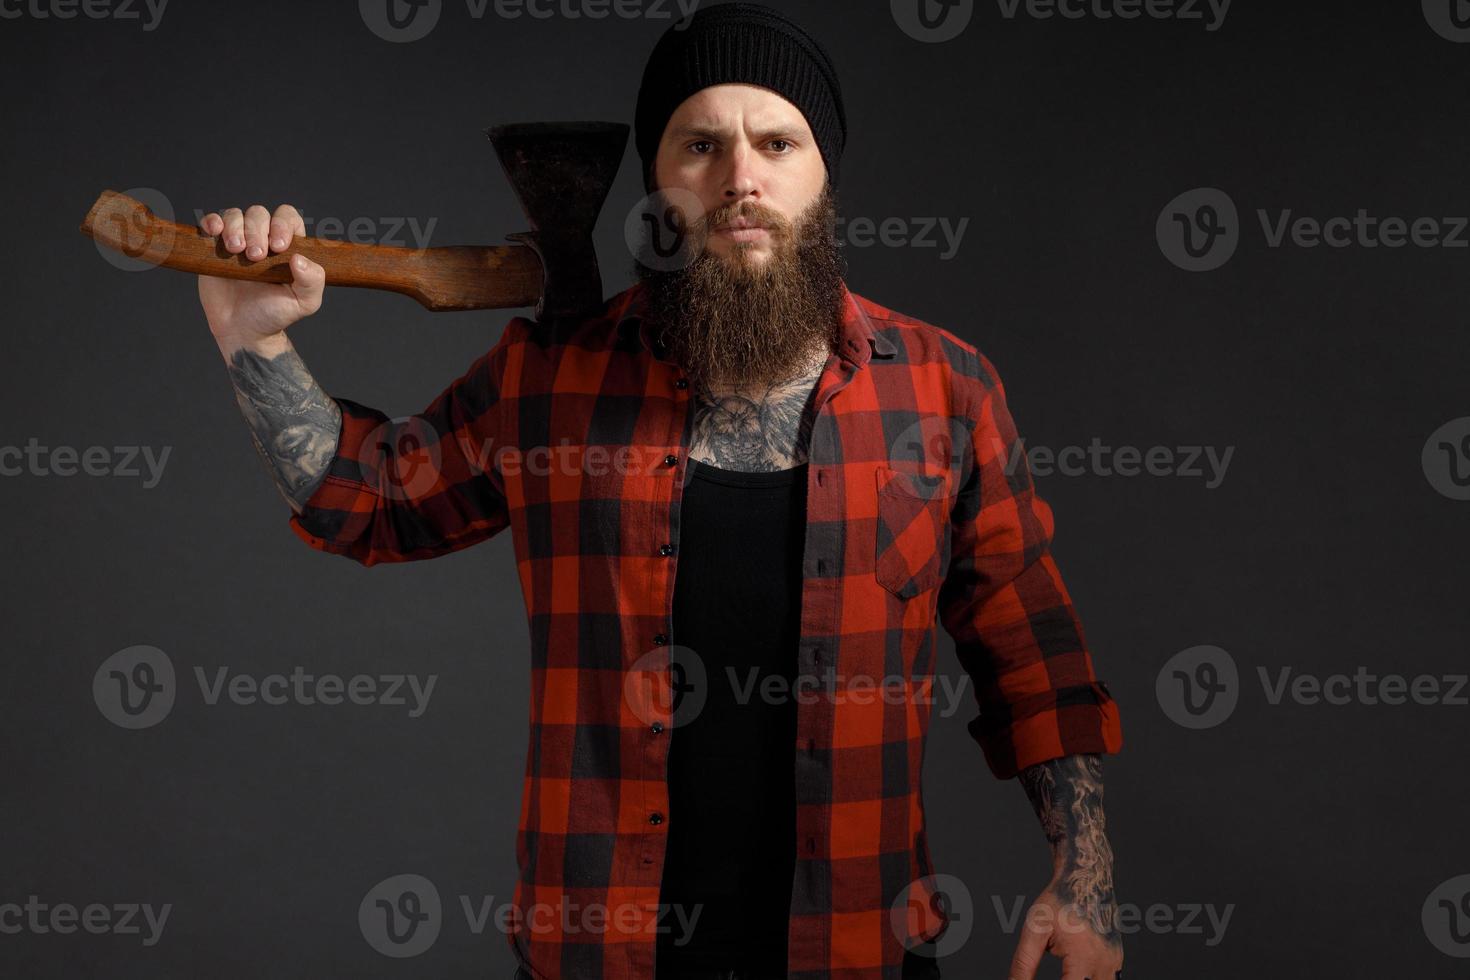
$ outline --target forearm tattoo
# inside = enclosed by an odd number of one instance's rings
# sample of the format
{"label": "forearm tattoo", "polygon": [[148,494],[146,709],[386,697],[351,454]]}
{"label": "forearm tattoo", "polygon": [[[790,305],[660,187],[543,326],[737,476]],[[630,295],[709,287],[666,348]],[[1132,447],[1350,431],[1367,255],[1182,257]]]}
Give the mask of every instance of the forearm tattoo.
{"label": "forearm tattoo", "polygon": [[256,447],[281,492],[294,511],[299,512],[321,482],[334,455],[341,426],[341,410],[312,377],[294,348],[269,358],[242,349],[235,352],[229,362],[229,372],[239,405],[247,422]]}
{"label": "forearm tattoo", "polygon": [[1062,902],[1113,946],[1120,946],[1112,872],[1113,856],[1105,831],[1101,759],[1097,754],[1076,754],[1034,765],[1020,772],[1019,778],[1053,849],[1056,871],[1052,888]]}
{"label": "forearm tattoo", "polygon": [[799,376],[766,385],[738,387],[712,386],[702,382],[696,385],[691,453],[696,460],[721,468],[747,472],[767,472],[790,468],[806,461],[814,415],[809,403],[826,362],[825,354]]}

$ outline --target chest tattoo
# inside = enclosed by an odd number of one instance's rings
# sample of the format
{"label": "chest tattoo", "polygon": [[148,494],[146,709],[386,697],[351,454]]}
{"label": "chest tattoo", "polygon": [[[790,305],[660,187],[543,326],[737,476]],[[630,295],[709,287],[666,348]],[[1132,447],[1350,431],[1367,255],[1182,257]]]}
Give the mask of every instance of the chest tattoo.
{"label": "chest tattoo", "polygon": [[694,459],[717,467],[745,472],[767,472],[790,468],[805,463],[814,415],[811,404],[826,358],[800,376],[771,384],[735,387],[697,383],[695,391],[693,429],[690,453]]}

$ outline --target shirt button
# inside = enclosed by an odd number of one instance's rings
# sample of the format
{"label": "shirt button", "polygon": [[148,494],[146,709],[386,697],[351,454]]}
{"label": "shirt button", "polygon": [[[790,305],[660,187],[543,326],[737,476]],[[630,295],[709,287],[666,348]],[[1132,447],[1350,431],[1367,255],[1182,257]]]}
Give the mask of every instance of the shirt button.
{"label": "shirt button", "polygon": [[664,457],[664,464],[671,467],[676,465],[678,461],[677,455],[669,454]]}
{"label": "shirt button", "polygon": [[688,379],[680,377],[675,382],[675,388],[682,390],[688,388]]}
{"label": "shirt button", "polygon": [[651,731],[655,734],[663,733],[664,727],[661,722],[655,721],[651,726]]}
{"label": "shirt button", "polygon": [[663,821],[663,815],[657,812],[653,812],[649,818],[649,822],[654,825],[660,825]]}
{"label": "shirt button", "polygon": [[668,644],[668,635],[660,633],[653,636],[653,642],[658,646],[663,646]]}
{"label": "shirt button", "polygon": [[674,549],[672,545],[667,543],[660,546],[659,553],[664,556],[673,555]]}

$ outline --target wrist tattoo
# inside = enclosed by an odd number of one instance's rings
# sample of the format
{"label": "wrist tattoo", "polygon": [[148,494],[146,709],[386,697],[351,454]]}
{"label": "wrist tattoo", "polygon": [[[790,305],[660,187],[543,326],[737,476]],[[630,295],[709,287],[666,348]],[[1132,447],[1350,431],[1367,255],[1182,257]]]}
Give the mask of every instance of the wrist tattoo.
{"label": "wrist tattoo", "polygon": [[1026,768],[1019,778],[1053,850],[1057,869],[1052,887],[1058,898],[1112,945],[1120,946],[1112,873],[1113,856],[1105,831],[1101,760],[1097,754],[1070,755]]}
{"label": "wrist tattoo", "polygon": [[324,477],[335,452],[341,425],[341,409],[311,376],[299,355],[291,348],[270,359],[243,349],[236,351],[229,361],[229,373],[240,409],[246,419],[254,444],[286,500],[298,514]]}

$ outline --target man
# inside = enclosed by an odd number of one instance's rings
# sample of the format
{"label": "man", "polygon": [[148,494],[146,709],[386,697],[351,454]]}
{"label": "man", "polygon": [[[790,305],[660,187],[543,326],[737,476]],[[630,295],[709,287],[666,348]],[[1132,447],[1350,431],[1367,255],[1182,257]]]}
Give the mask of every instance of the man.
{"label": "man", "polygon": [[[531,733],[517,844],[519,921],[509,934],[520,977],[628,980],[753,977],[934,978],[933,941],[947,923],[927,842],[920,788],[939,617],[975,685],[981,714],[969,726],[996,777],[1019,776],[1053,848],[1053,872],[1021,934],[1010,975],[1032,978],[1045,949],[1062,958],[1065,980],[1122,975],[1098,757],[1122,745],[1116,705],[1092,668],[1078,619],[1049,552],[1052,516],[1030,484],[1001,384],[988,360],[959,336],[881,307],[847,290],[834,239],[834,188],[847,125],[836,73],[825,49],[795,23],[767,6],[735,3],[706,8],[659,39],[643,75],[634,124],[655,220],[672,201],[688,260],[638,265],[639,282],[577,322],[510,322],[500,340],[421,414],[395,427],[382,412],[326,394],[306,370],[283,331],[322,303],[323,269],[296,256],[290,286],[200,279],[200,296],[255,441],[292,509],[291,526],[309,545],[368,564],[434,557],[511,528],[532,642]],[[250,260],[288,249],[302,219],[288,206],[206,215],[201,227]]]}

